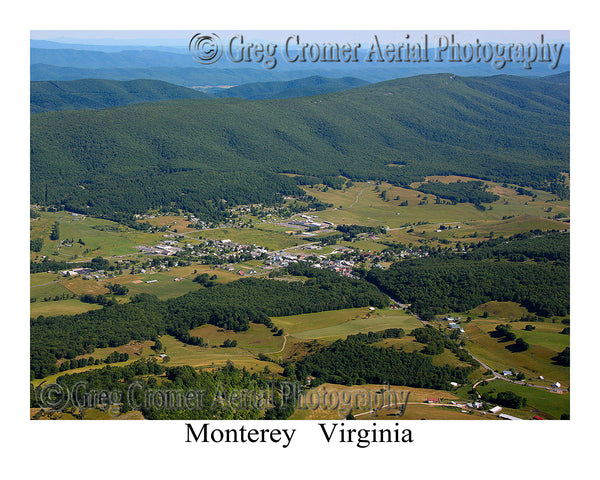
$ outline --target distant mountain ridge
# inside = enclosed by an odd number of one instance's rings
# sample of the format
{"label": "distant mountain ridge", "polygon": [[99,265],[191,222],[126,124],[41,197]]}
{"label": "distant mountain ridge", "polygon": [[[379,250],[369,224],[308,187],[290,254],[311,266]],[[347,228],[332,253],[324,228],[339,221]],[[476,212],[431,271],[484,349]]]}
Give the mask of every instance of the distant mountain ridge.
{"label": "distant mountain ridge", "polygon": [[32,114],[50,111],[86,109],[98,109],[128,105],[138,103],[169,100],[208,98],[206,94],[192,89],[156,80],[117,81],[98,79],[88,79],[84,80],[45,82],[30,82],[30,110]]}
{"label": "distant mountain ridge", "polygon": [[228,88],[213,88],[205,91],[218,98],[233,97],[243,98],[251,100],[266,99],[291,98],[337,92],[370,84],[371,83],[358,78],[350,77],[345,77],[337,79],[327,78],[320,76],[312,76],[288,81],[250,83]]}

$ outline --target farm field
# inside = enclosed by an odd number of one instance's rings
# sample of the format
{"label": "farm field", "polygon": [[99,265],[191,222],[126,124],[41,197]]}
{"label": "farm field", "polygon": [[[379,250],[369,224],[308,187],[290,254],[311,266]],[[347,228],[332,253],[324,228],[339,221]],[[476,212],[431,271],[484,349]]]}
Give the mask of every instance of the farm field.
{"label": "farm field", "polygon": [[[560,213],[569,216],[569,200],[560,200],[553,194],[538,190],[532,190],[537,196],[533,202],[531,196],[517,194],[516,190],[494,182],[485,182],[490,186],[489,190],[498,195],[500,199],[488,205],[488,209],[484,211],[477,210],[471,203],[445,204],[434,204],[435,196],[385,183],[378,185],[366,182],[360,182],[342,191],[329,189],[325,192],[318,188],[304,187],[305,191],[322,201],[335,204],[336,208],[316,213],[319,219],[339,224],[356,224],[374,226],[384,225],[392,229],[398,229],[412,224],[423,223],[414,227],[415,232],[411,234],[392,230],[387,232],[394,237],[399,237],[406,242],[410,237],[414,243],[419,237],[434,241],[439,238],[459,241],[477,232],[480,237],[494,231],[495,235],[508,235],[532,229],[569,229],[569,224],[552,218]],[[460,229],[447,230],[438,234],[433,231],[441,224],[460,224]],[[440,181],[456,181],[459,177],[434,177]],[[387,201],[381,198],[381,193],[385,189]],[[419,205],[425,196],[429,199],[427,203]],[[463,181],[476,180],[472,178],[460,177]],[[408,202],[408,206],[398,206],[403,202]]]}
{"label": "farm field", "polygon": [[[322,420],[326,419],[337,420],[345,418],[351,410],[357,420],[380,420],[421,419],[427,412],[427,418],[446,419],[454,418],[475,419],[479,416],[460,414],[460,410],[452,409],[444,409],[438,406],[432,406],[422,403],[428,398],[438,398],[444,403],[458,400],[457,396],[450,392],[441,390],[424,389],[402,386],[394,386],[369,384],[357,386],[348,386],[326,383],[308,391],[304,394],[302,402],[290,418],[292,420]],[[394,397],[392,392],[396,392],[398,398],[405,398],[408,393],[408,403],[405,415],[401,417],[394,416],[395,410],[382,409],[376,417],[369,413],[373,406],[381,405],[381,397],[377,398],[376,392],[384,389],[384,398],[393,401]],[[325,394],[326,402],[322,401]],[[426,409],[422,413],[421,409]]]}
{"label": "farm field", "polygon": [[[225,348],[209,348],[190,345],[185,344],[168,335],[160,336],[160,341],[166,349],[165,353],[169,356],[168,366],[189,365],[193,367],[213,368],[225,366],[229,360],[238,368],[246,367],[249,370],[259,372],[263,371],[265,367],[276,373],[281,373],[282,369],[279,365],[271,362],[267,362],[256,359],[254,355],[247,350],[241,347]],[[233,331],[228,337],[233,338]],[[242,335],[245,333],[241,333],[237,335]],[[278,337],[282,343],[281,337]]]}
{"label": "farm field", "polygon": [[380,331],[390,328],[403,328],[407,333],[421,325],[414,317],[397,310],[383,310],[377,309],[371,313],[367,307],[361,308],[298,315],[286,317],[273,317],[273,323],[295,337],[301,339],[312,339],[333,340],[355,334]]}
{"label": "farm field", "polygon": [[526,419],[531,419],[534,414],[548,419],[559,419],[563,413],[569,413],[570,393],[557,394],[544,389],[524,386],[499,380],[495,380],[484,385],[477,386],[477,390],[482,393],[487,392],[494,392],[509,391],[514,393],[527,399],[527,405],[517,410],[515,409],[503,408],[503,413],[505,413]]}
{"label": "farm field", "polygon": [[[44,245],[39,253],[31,253],[31,259],[45,255],[66,261],[88,261],[97,256],[108,257],[137,254],[138,252],[134,247],[138,245],[158,243],[162,240],[162,235],[135,230],[112,221],[80,215],[76,216],[63,211],[54,213],[50,212],[40,212],[40,218],[31,221],[31,227],[30,238],[44,238]],[[50,233],[55,221],[59,224],[60,239],[73,239],[71,246],[63,245],[59,247],[59,241],[50,240]],[[84,245],[78,243],[79,238],[83,241]]]}
{"label": "farm field", "polygon": [[35,318],[41,315],[45,316],[64,315],[74,315],[88,311],[102,308],[102,306],[95,304],[84,303],[77,299],[69,299],[65,300],[46,302],[37,301],[30,304],[30,317]]}
{"label": "farm field", "polygon": [[[527,322],[511,322],[512,330],[518,338],[522,337],[530,344],[530,348],[523,352],[513,352],[509,347],[515,342],[506,342],[490,335],[497,325],[505,322],[487,319],[477,319],[463,325],[467,336],[466,348],[479,359],[496,371],[508,370],[522,372],[526,375],[527,379],[537,384],[549,386],[557,380],[565,387],[569,387],[569,368],[555,364],[552,359],[560,353],[569,343],[569,336],[558,333],[564,328],[565,325],[535,322],[536,330],[529,332],[522,330]],[[544,377],[544,382],[537,379],[540,375]]]}

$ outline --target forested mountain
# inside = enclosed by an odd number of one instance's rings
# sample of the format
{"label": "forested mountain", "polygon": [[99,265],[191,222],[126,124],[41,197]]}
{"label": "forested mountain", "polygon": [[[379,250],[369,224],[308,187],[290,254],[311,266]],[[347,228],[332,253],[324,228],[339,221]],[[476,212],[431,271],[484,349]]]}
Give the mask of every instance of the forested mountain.
{"label": "forested mountain", "polygon": [[385,180],[402,185],[423,179],[423,175],[456,174],[543,188],[562,171],[569,171],[569,87],[561,82],[507,76],[464,78],[448,74],[437,74],[400,79],[315,97],[253,101],[234,99],[206,100],[179,100],[92,111],[45,112],[31,117],[31,202],[46,204],[64,203],[70,210],[96,214],[141,212],[153,206],[170,205],[211,218],[227,205],[256,202],[270,203],[280,195],[300,192],[293,180],[278,173],[326,176],[344,175],[353,180]]}
{"label": "forested mountain", "polygon": [[254,83],[250,83],[229,88],[214,88],[206,91],[214,96],[219,98],[230,97],[244,98],[249,100],[262,99],[292,98],[336,92],[370,84],[368,82],[355,77],[333,78],[327,78],[320,76],[312,76],[310,77],[287,81]]}
{"label": "forested mountain", "polygon": [[30,91],[30,113],[38,113],[48,111],[84,109],[99,109],[139,103],[165,100],[206,98],[210,96],[192,89],[155,80],[136,80],[123,82],[97,79],[83,80],[47,82],[31,82]]}

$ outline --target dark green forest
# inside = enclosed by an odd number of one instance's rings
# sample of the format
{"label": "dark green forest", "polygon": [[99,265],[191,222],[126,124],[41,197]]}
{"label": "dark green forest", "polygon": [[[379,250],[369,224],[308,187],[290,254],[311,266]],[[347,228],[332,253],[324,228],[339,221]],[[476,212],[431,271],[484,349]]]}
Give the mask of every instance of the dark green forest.
{"label": "dark green forest", "polygon": [[462,175],[546,189],[556,188],[559,172],[569,171],[569,85],[548,80],[507,76],[485,77],[452,77],[446,73],[405,78],[315,97],[275,100],[178,100],[105,109],[40,113],[31,117],[31,202],[46,205],[62,204],[71,211],[100,215],[141,213],[152,207],[171,206],[191,212],[205,219],[221,219],[227,206],[252,203],[274,204],[284,196],[302,194],[295,181],[279,173],[326,177],[342,175],[354,181],[385,180],[401,186],[420,180],[426,175]]}
{"label": "dark green forest", "polygon": [[446,365],[442,367],[433,365],[431,358],[420,353],[409,353],[391,348],[380,348],[370,345],[363,336],[351,336],[344,340],[339,340],[315,353],[306,357],[295,365],[295,371],[298,379],[302,380],[309,376],[315,377],[310,386],[316,386],[322,383],[332,383],[348,385],[365,384],[363,383],[378,384],[387,383],[415,387],[448,390],[452,381],[463,383],[473,368],[469,367],[461,368]]}
{"label": "dark green forest", "polygon": [[450,252],[394,263],[388,270],[374,269],[369,272],[366,278],[398,301],[411,305],[411,309],[425,319],[431,319],[436,314],[465,311],[492,300],[518,302],[532,312],[544,317],[567,315],[570,307],[569,258],[569,233],[546,233],[532,234],[517,235],[514,239],[496,239],[478,246],[464,254]]}

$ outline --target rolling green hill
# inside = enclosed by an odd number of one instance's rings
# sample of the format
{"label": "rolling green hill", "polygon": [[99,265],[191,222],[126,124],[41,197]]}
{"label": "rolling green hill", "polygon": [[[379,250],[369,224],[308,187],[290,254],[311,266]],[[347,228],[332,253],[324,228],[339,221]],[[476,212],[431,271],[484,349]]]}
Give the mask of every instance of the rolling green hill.
{"label": "rolling green hill", "polygon": [[31,114],[49,111],[84,109],[98,109],[146,102],[166,100],[208,98],[208,95],[189,88],[179,86],[156,80],[136,80],[124,82],[98,79],[46,82],[31,82],[30,93],[30,110]]}
{"label": "rolling green hill", "polygon": [[170,205],[213,218],[229,204],[273,201],[280,195],[299,192],[294,180],[278,173],[291,173],[322,176],[343,175],[354,180],[384,180],[403,185],[433,174],[454,174],[545,188],[561,171],[569,171],[569,86],[563,82],[508,76],[482,77],[457,77],[447,73],[405,78],[320,96],[289,99],[251,101],[238,99],[202,100],[178,100],[91,111],[44,112],[31,117],[31,201],[43,204],[63,203],[70,209],[95,214],[136,213],[158,205]]}
{"label": "rolling green hill", "polygon": [[229,97],[243,98],[252,100],[263,99],[292,98],[342,91],[353,88],[368,85],[369,82],[353,77],[346,77],[337,79],[327,78],[320,76],[313,76],[289,81],[254,83],[250,83],[229,88],[214,88],[206,92],[220,98]]}

